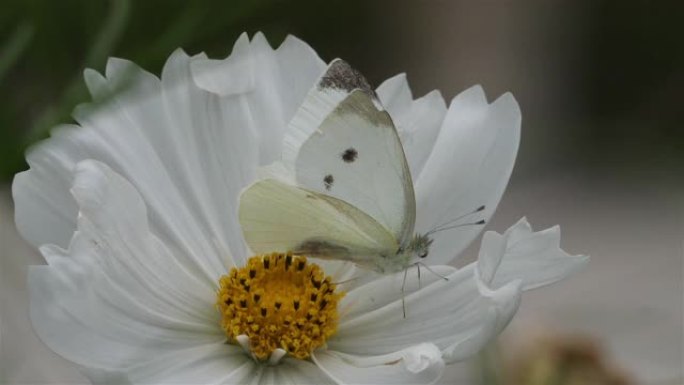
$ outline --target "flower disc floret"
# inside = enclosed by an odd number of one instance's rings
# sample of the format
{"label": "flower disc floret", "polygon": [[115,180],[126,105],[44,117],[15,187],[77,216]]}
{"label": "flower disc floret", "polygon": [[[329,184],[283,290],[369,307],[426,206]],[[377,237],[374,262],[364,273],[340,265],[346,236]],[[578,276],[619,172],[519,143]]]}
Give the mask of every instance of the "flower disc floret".
{"label": "flower disc floret", "polygon": [[337,311],[338,301],[345,295],[336,291],[336,286],[318,265],[308,262],[305,257],[290,254],[274,253],[274,254],[250,257],[245,267],[231,269],[230,273],[220,278],[220,287],[217,293],[217,307],[222,315],[221,326],[231,342],[236,342],[238,336],[247,335],[252,353],[258,360],[266,360],[277,349],[282,349],[294,357],[302,359],[308,358],[313,350],[322,345],[336,332],[339,317]]}

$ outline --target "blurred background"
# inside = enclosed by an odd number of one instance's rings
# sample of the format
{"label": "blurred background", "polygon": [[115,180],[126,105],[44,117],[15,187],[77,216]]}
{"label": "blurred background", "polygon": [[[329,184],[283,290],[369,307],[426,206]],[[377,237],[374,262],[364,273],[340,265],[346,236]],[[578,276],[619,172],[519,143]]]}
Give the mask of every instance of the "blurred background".
{"label": "blurred background", "polygon": [[[225,1],[133,0],[3,0],[0,6],[0,230],[0,382],[33,384],[88,383],[74,367],[48,350],[32,334],[27,315],[26,265],[43,263],[42,258],[19,238],[14,227],[10,188],[13,174],[26,168],[23,153],[30,144],[47,137],[50,127],[69,120],[74,106],[89,99],[81,76],[84,68],[103,70],[107,56],[126,57],[157,75],[169,54],[179,46],[192,54],[204,51],[214,58],[226,57],[239,33],[263,31],[275,47],[290,33],[308,42],[325,61],[341,56],[364,73],[374,85],[397,73],[406,72],[415,97],[439,88],[447,101],[470,85],[482,84],[491,101],[506,90],[513,92],[523,111],[522,144],[511,182],[489,229],[503,231],[525,214],[537,230],[561,223],[564,250],[593,256],[588,269],[555,286],[527,294],[516,318],[499,340],[472,362],[449,368],[443,383],[504,384],[682,384],[683,351],[684,167],[684,2],[635,0],[553,1],[486,1],[242,0]],[[466,252],[466,259],[475,259],[478,242]]]}

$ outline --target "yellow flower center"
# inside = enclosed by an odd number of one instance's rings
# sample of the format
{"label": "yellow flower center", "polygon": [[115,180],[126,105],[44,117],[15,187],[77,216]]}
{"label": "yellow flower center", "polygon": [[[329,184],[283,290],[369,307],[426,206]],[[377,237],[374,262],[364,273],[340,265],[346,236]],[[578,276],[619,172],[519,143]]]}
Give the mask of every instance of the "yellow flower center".
{"label": "yellow flower center", "polygon": [[307,359],[313,350],[325,343],[328,338],[335,334],[338,321],[337,304],[344,294],[335,292],[336,286],[320,267],[312,263],[308,263],[305,257],[274,253],[275,254],[251,257],[244,268],[232,268],[229,274],[220,278],[220,287],[217,293],[217,307],[222,315],[221,325],[231,342],[236,342],[239,335],[246,335],[249,339],[252,355],[261,360],[268,359],[273,351],[280,348],[296,358]]}

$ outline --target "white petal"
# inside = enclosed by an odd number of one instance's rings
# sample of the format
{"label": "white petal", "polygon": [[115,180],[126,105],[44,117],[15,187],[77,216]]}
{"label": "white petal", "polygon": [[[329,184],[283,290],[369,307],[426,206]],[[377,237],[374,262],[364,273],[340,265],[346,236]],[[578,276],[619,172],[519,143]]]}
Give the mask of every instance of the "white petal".
{"label": "white petal", "polygon": [[[171,156],[165,156],[177,148],[169,144],[173,135],[162,100],[159,80],[130,63],[122,60],[111,59],[107,67],[109,81],[91,70],[86,72],[87,82],[96,99],[125,83],[130,86],[102,105],[80,106],[73,114],[84,127],[63,126],[52,132],[52,138],[42,143],[29,154],[31,169],[21,177],[50,192],[52,201],[35,200],[33,210],[20,203],[23,198],[22,192],[15,185],[15,196],[17,200],[17,223],[29,221],[32,226],[22,229],[22,233],[37,246],[51,242],[65,248],[64,239],[54,243],[54,238],[34,236],[50,233],[52,222],[43,220],[53,212],[52,202],[58,203],[72,201],[64,184],[72,181],[66,176],[79,160],[91,158],[103,161],[133,182],[149,203],[151,226],[155,234],[165,238],[167,243],[200,267],[209,280],[215,280],[230,262],[230,252],[218,245],[227,243],[211,238],[212,233],[225,233],[219,229],[211,229],[211,218],[202,218],[202,212],[195,201],[187,199],[194,191],[187,181],[178,177],[185,168],[175,168],[176,163],[164,164]],[[37,171],[48,167],[54,168],[59,181],[41,179],[42,175]],[[177,163],[193,165],[194,149],[186,148],[187,152],[178,151],[189,156],[177,158]],[[63,206],[69,210],[63,213],[65,217],[76,218],[75,204]],[[174,111],[192,107],[179,105],[169,109]],[[164,141],[148,140],[156,136],[169,139]],[[199,190],[206,190],[206,183],[198,183]],[[60,227],[66,231],[74,231],[66,225]],[[200,106],[205,116],[208,109]],[[184,137],[174,139],[182,143]]]}
{"label": "white petal", "polygon": [[133,385],[125,372],[123,371],[108,370],[95,368],[83,368],[81,371],[90,381],[92,385]]}
{"label": "white petal", "polygon": [[492,231],[488,231],[483,238],[478,260],[479,270],[483,281],[487,282],[491,287],[500,287],[513,280],[522,280],[524,291],[554,283],[582,269],[588,263],[589,257],[581,255],[569,255],[560,248],[560,228],[556,226],[534,233],[526,219],[522,218],[519,222],[512,226],[502,235]]}
{"label": "white petal", "polygon": [[482,349],[500,332],[500,324],[503,324],[504,315],[500,317],[495,309],[489,309],[487,315],[483,317],[483,321],[478,325],[474,325],[471,331],[461,334],[443,349],[443,358],[448,364],[464,361],[475,356]]}
{"label": "white petal", "polygon": [[259,365],[245,355],[240,348],[222,343],[177,351],[162,355],[158,357],[154,357],[149,361],[126,370],[130,381],[135,384],[204,384],[247,383],[258,377],[260,373]]}
{"label": "white petal", "polygon": [[279,365],[264,368],[264,373],[260,380],[260,384],[290,385],[309,384],[334,384],[335,382],[331,379],[320,369],[314,364],[310,362],[292,358],[284,359]]}
{"label": "white petal", "polygon": [[120,369],[165,351],[223,341],[224,337],[218,325],[218,316],[214,308],[214,290],[179,261],[159,239],[149,233],[144,203],[131,185],[102,164],[92,161],[85,161],[78,164],[73,190],[74,196],[80,207],[78,228],[67,251],[55,246],[45,246],[40,249],[49,265],[31,267],[28,276],[31,301],[31,318],[35,331],[49,347],[64,357],[81,365],[106,369]]}
{"label": "white petal", "polygon": [[252,59],[249,53],[249,40],[247,34],[243,32],[234,45],[231,55],[227,58],[223,60],[201,59],[193,61],[191,65],[191,71],[194,80],[199,87],[207,91],[215,93],[221,96],[233,95],[251,91],[254,86],[254,77]]}
{"label": "white petal", "polygon": [[404,115],[408,114],[413,101],[413,97],[404,72],[386,80],[376,89],[376,93],[386,111],[388,111],[396,123],[396,119]]}
{"label": "white petal", "polygon": [[[32,149],[28,155],[30,170],[17,176],[13,188],[16,205],[16,221],[22,235],[36,246],[50,242],[66,248],[75,226],[76,206],[68,192],[71,171],[77,162],[84,159],[97,159],[107,164],[134,184],[148,204],[152,231],[200,265],[209,279],[216,280],[218,274],[246,257],[246,249],[235,213],[239,191],[253,180],[256,166],[272,162],[279,156],[282,133],[308,89],[323,70],[324,64],[310,47],[291,36],[276,50],[271,49],[262,34],[257,34],[249,45],[248,53],[254,63],[252,88],[250,92],[224,97],[198,88],[190,72],[191,58],[179,50],[170,57],[164,68],[161,81],[128,61],[113,58],[107,65],[106,78],[89,69],[85,74],[86,82],[94,98],[102,104],[80,106],[73,114],[82,127],[66,126],[53,131],[52,137]],[[193,61],[206,60],[200,54]],[[111,97],[112,90],[124,88]]]}
{"label": "white petal", "polygon": [[[283,100],[286,119],[286,124],[292,118],[304,99],[306,94],[326,68],[326,63],[318,57],[317,53],[308,45],[301,40],[293,36],[289,35],[276,51],[276,57],[282,68],[282,75],[279,80],[282,84]],[[283,125],[282,130],[284,131],[286,127]],[[279,156],[281,152],[273,155]]]}
{"label": "white petal", "polygon": [[394,122],[402,142],[413,180],[418,180],[424,165],[430,155],[447,110],[444,100],[438,91],[433,91],[414,101],[404,73],[384,81],[377,90],[378,96],[383,105],[390,114]]}
{"label": "white petal", "polygon": [[177,384],[209,384],[246,383],[260,376],[261,368],[234,346],[219,343],[199,347],[170,352],[151,357],[145,362],[137,364],[125,370],[108,370],[89,368],[84,368],[84,373],[94,385]]}
{"label": "white petal", "polygon": [[[496,290],[492,290],[481,282],[475,264],[459,270],[446,266],[432,266],[434,273],[423,270],[419,289],[416,270],[409,270],[406,278],[403,305],[401,287],[403,283],[403,275],[386,276],[356,288],[347,293],[341,304],[341,318],[337,334],[328,341],[329,347],[337,351],[355,354],[383,354],[426,341],[434,343],[444,351],[446,360],[450,362],[462,359],[478,351],[507,324],[519,305],[520,295],[519,282],[513,282]],[[406,318],[402,317],[405,303]],[[446,276],[447,281],[435,274]]]}
{"label": "white petal", "polygon": [[378,384],[382,383],[401,384],[433,384],[439,380],[443,372],[445,364],[441,357],[441,352],[437,346],[428,343],[424,343],[383,355],[361,355],[347,354],[330,350],[317,350],[312,356],[315,363],[339,384]]}
{"label": "white petal", "polygon": [[237,198],[241,189],[250,183],[255,176],[258,159],[258,146],[256,129],[251,122],[250,110],[241,97],[221,98],[198,89],[191,79],[189,67],[191,59],[181,51],[177,51],[169,60],[164,69],[162,79],[162,99],[169,123],[165,130],[150,133],[150,142],[157,143],[159,156],[167,167],[181,195],[182,202],[191,208],[193,215],[204,222],[197,230],[203,234],[192,234],[199,239],[204,239],[207,245],[217,245],[215,253],[232,255],[234,264],[242,264],[247,254],[237,217]]}
{"label": "white petal", "polygon": [[[288,37],[278,49],[274,51],[261,33],[257,33],[250,43],[246,44],[246,35],[242,35],[232,55],[222,61],[211,61],[201,58],[193,59],[193,68],[201,68],[215,67],[221,70],[212,72],[228,71],[237,61],[250,64],[242,72],[249,70],[253,78],[253,84],[248,87],[249,91],[239,95],[238,101],[246,108],[248,123],[253,129],[258,139],[260,165],[270,164],[280,158],[283,133],[308,91],[325,68],[325,64],[310,47],[297,38]],[[234,93],[236,78],[241,74],[232,72],[222,77],[229,80],[214,84],[211,76],[195,76],[195,80],[205,88],[224,95],[228,87]],[[226,86],[226,82],[232,83]],[[197,69],[194,73],[199,74]]]}
{"label": "white petal", "polygon": [[[416,182],[417,216],[416,230],[420,233],[426,232],[485,205],[485,210],[455,223],[473,222],[483,219],[488,220],[496,208],[510,176],[518,148],[520,129],[520,112],[517,103],[511,94],[504,94],[491,104],[487,103],[482,89],[478,85],[465,91],[455,97],[450,106],[431,154],[426,163],[420,176]],[[467,226],[436,233],[430,254],[430,264],[446,263],[462,252],[480,232],[483,226]]]}
{"label": "white petal", "polygon": [[[66,248],[76,226],[76,218],[77,206],[68,191],[71,186],[72,178],[71,169],[81,153],[78,148],[63,137],[59,136],[51,138],[49,146],[46,141],[33,146],[27,151],[27,162],[32,169],[20,173],[15,176],[12,187],[12,191],[15,208],[15,220],[17,228],[22,236],[29,242],[35,246],[46,244],[56,244]],[[58,132],[68,128],[58,127],[53,132]]]}

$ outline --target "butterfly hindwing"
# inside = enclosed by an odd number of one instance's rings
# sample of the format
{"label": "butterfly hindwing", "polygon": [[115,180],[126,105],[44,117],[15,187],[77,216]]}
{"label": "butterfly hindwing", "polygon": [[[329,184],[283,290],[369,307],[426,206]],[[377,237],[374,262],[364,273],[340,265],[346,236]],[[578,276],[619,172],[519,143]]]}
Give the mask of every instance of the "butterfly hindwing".
{"label": "butterfly hindwing", "polygon": [[375,269],[381,254],[392,253],[398,246],[394,238],[372,218],[354,207],[338,199],[271,179],[264,179],[253,184],[241,194],[240,201],[239,219],[246,240],[253,252],[259,254],[275,252],[291,252],[316,258],[347,260]]}

